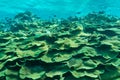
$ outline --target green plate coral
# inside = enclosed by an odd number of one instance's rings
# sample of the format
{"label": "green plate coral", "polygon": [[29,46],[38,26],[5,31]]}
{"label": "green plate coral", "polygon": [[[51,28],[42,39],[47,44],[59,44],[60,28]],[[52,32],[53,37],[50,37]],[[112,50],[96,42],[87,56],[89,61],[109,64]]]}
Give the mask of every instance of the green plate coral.
{"label": "green plate coral", "polygon": [[[45,21],[41,20],[37,17],[29,12],[24,12],[26,13],[21,13],[17,14],[13,20],[4,24],[5,28],[9,26],[9,30],[5,31],[1,30],[0,33],[0,80],[119,80],[120,78],[120,21],[119,19],[114,17],[108,16],[102,13],[92,13],[82,18],[77,18],[72,17],[65,20],[61,20],[60,22],[56,21],[57,22],[51,21]],[[3,23],[0,24],[3,25]]]}

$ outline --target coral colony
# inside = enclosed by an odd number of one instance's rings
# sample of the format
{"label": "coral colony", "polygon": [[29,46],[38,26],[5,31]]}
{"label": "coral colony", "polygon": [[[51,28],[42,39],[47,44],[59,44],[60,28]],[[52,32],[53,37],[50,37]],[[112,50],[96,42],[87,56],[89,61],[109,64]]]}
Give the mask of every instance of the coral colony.
{"label": "coral colony", "polygon": [[16,15],[13,19],[9,19],[5,22],[1,22],[0,25],[0,76],[0,80],[120,80],[120,19],[115,17],[110,16],[100,12],[95,13],[91,13],[89,14],[84,17],[70,17],[67,19],[61,19],[61,21],[48,21],[42,20],[38,17],[34,15],[29,12],[23,12],[25,13],[20,13]]}

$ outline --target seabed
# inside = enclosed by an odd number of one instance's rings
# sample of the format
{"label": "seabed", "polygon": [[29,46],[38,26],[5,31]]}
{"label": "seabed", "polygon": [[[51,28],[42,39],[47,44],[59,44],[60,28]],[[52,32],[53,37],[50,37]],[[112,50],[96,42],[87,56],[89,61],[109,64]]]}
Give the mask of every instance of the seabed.
{"label": "seabed", "polygon": [[103,12],[91,13],[83,17],[70,17],[67,19],[63,19],[59,20],[55,19],[51,19],[50,21],[46,20],[42,20],[38,17],[29,12],[23,12],[25,13],[20,13],[16,15],[13,19],[9,19],[5,22],[1,22],[0,25],[0,80],[120,80],[120,18],[119,18],[104,14]]}

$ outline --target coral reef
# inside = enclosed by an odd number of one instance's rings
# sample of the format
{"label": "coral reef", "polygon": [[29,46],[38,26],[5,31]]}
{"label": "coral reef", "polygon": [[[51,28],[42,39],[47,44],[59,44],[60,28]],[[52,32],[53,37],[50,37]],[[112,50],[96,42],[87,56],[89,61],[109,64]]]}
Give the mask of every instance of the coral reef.
{"label": "coral reef", "polygon": [[92,13],[82,18],[76,18],[72,17],[65,20],[61,20],[60,22],[44,21],[29,12],[24,12],[26,13],[19,13],[19,14],[15,16],[15,18],[4,24],[5,23],[0,23],[0,27],[4,28],[8,27],[10,28],[6,31],[2,30],[0,32],[0,80],[119,80],[120,78],[120,20],[117,18],[109,16],[107,16],[103,13]]}

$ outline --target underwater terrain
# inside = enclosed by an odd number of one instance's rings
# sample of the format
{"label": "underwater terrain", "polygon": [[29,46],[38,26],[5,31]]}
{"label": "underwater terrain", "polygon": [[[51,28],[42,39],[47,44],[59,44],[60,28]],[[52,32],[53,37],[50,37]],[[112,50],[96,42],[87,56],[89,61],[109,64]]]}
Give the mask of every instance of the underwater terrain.
{"label": "underwater terrain", "polygon": [[1,21],[0,26],[0,80],[120,80],[120,18],[115,17],[108,15],[106,15],[103,11],[95,13],[95,12],[89,14],[83,17],[70,17],[66,19],[61,19],[61,20],[54,18],[53,17],[50,21],[46,20],[42,20],[37,16],[28,11],[25,11],[27,12],[17,14],[14,18],[10,19],[9,19],[4,22]]}
{"label": "underwater terrain", "polygon": [[120,80],[120,0],[28,0],[10,0],[12,1],[4,0],[0,0],[0,80]]}

